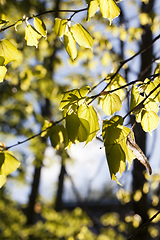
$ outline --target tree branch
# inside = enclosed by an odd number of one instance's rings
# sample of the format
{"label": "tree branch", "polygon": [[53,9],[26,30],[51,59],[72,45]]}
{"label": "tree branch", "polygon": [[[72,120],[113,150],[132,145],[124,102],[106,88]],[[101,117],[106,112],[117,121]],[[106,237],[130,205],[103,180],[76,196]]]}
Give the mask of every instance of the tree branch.
{"label": "tree branch", "polygon": [[157,216],[160,212],[159,210],[155,215],[152,216],[154,217],[152,217],[138,229],[132,236],[127,239],[127,240],[131,240],[135,238],[139,233],[139,231],[140,233],[142,229],[149,225],[150,222],[154,220],[154,218],[158,217]]}

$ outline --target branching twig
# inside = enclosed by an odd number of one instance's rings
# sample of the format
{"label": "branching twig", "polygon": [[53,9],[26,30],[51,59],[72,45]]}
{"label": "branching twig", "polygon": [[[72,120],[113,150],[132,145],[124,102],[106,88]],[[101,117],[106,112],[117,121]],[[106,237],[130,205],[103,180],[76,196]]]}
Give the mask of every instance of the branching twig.
{"label": "branching twig", "polygon": [[[64,10],[66,9],[62,10],[58,10],[59,13],[60,12],[73,13],[68,20],[69,22],[73,17],[74,15],[78,13],[83,11],[87,11],[88,9],[88,7],[87,7],[85,8],[84,8],[76,10]],[[0,28],[0,32],[2,32],[8,29],[9,28],[13,27],[20,21],[24,22],[26,20],[26,17],[22,17],[24,18],[18,20],[14,23],[1,29]],[[57,11],[55,10],[48,10],[50,11],[46,11],[42,13],[40,13],[38,14],[27,18],[29,20],[35,17],[37,17],[47,14],[56,13]]]}

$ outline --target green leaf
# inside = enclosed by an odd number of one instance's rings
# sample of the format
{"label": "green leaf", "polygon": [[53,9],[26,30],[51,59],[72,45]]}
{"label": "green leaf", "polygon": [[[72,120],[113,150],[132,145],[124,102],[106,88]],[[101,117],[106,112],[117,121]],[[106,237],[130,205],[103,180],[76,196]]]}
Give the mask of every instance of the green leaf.
{"label": "green leaf", "polygon": [[77,53],[76,42],[71,32],[69,30],[68,32],[64,34],[64,42],[66,50],[71,59],[73,60],[77,57]]}
{"label": "green leaf", "polygon": [[[137,87],[134,85],[133,84],[131,91],[131,95],[130,106],[130,110],[133,110],[133,112],[135,115],[140,113],[140,112],[144,106],[142,103],[142,105],[136,106],[145,98],[141,96],[139,92]],[[137,106],[137,108],[135,107]]]}
{"label": "green leaf", "polygon": [[145,109],[149,111],[150,110],[155,111],[153,112],[158,113],[159,109],[159,107],[157,103],[154,99],[150,98],[147,98],[145,102],[144,101],[144,105]]}
{"label": "green leaf", "polygon": [[55,18],[54,28],[53,29],[56,34],[58,37],[62,37],[66,32],[67,29],[68,31],[67,25],[68,21],[65,19],[63,19]]}
{"label": "green leaf", "polygon": [[3,80],[7,71],[7,68],[4,66],[0,66],[0,83],[4,81]]}
{"label": "green leaf", "polygon": [[74,143],[77,137],[80,124],[80,121],[78,117],[75,113],[73,113],[69,115],[67,113],[66,118],[66,126],[68,137],[69,140],[73,143]]}
{"label": "green leaf", "polygon": [[[86,142],[86,144],[91,141],[92,141],[92,140],[95,136],[97,132],[98,132],[100,128],[99,127],[99,123],[97,114],[95,110],[92,106],[87,106],[86,104],[82,104],[79,108],[78,111],[78,115],[79,119],[84,119],[89,123],[89,127],[87,124],[85,125],[86,129],[87,133],[86,131],[86,136],[88,135],[87,139],[85,140]],[[89,131],[89,136],[88,134]]]}
{"label": "green leaf", "polygon": [[34,24],[35,28],[42,36],[46,38],[47,36],[47,32],[46,27],[43,21],[37,17],[34,17]]}
{"label": "green leaf", "polygon": [[68,144],[68,137],[67,132],[63,125],[55,125],[49,132],[50,136],[50,140],[53,147],[54,148],[57,150],[59,149],[62,144],[64,144],[65,148]]}
{"label": "green leaf", "polygon": [[141,123],[142,127],[145,132],[150,132],[150,133],[155,129],[156,129],[159,123],[159,118],[157,114],[153,111],[149,111],[143,110],[142,114],[142,118]]}
{"label": "green leaf", "polygon": [[114,0],[99,0],[100,10],[102,14],[102,15],[104,18],[108,18],[110,20],[110,24],[114,18],[118,17],[120,13],[120,9],[119,8],[115,2]]}
{"label": "green leaf", "polygon": [[88,121],[87,114],[88,107],[84,104],[82,104],[78,109],[77,113],[78,115],[79,121],[80,119],[80,124],[78,132],[77,140],[80,142],[82,142],[86,141],[90,133],[90,125]]}
{"label": "green leaf", "polygon": [[88,86],[86,86],[79,89],[75,89],[70,91],[68,91],[63,94],[63,97],[59,107],[60,110],[69,109],[76,105],[76,106],[80,105],[82,101],[84,101],[85,98],[90,89],[90,87]]}
{"label": "green leaf", "polygon": [[6,182],[6,177],[4,175],[0,175],[0,189]]}
{"label": "green leaf", "polygon": [[79,24],[72,25],[74,26],[70,28],[70,30],[72,33],[74,38],[79,45],[84,47],[87,48],[92,48],[93,46],[93,39],[87,30],[79,23]]}
{"label": "green leaf", "polygon": [[7,151],[0,151],[0,187],[2,187],[5,182],[5,177],[14,171],[19,167],[20,163],[12,154],[11,152]]}
{"label": "green leaf", "polygon": [[105,98],[101,100],[102,102],[102,109],[106,115],[113,115],[114,112],[115,114],[115,112],[120,110],[122,106],[122,105],[121,101],[118,95],[114,93],[110,93],[112,94],[107,94]]}
{"label": "green leaf", "polygon": [[[50,131],[50,129],[47,129],[48,127],[52,126],[53,123],[52,122],[46,120],[44,121],[44,125],[42,127],[41,131],[43,131],[41,134],[41,137],[48,137],[49,136],[49,131]],[[45,129],[46,131],[44,131]],[[46,129],[47,129],[47,130]]]}
{"label": "green leaf", "polygon": [[5,58],[4,59],[3,65],[6,65],[10,62],[14,60],[17,60],[18,58],[18,51],[17,49],[12,43],[5,39],[4,39],[0,41],[0,53],[1,59]]}
{"label": "green leaf", "polygon": [[[158,78],[155,78],[154,82],[150,81],[149,79],[145,79],[144,83],[146,83],[146,87],[145,92],[147,95],[153,90],[155,89],[155,88],[160,82]],[[154,99],[158,102],[160,102],[160,94],[159,89],[156,89],[150,96],[150,98]]]}
{"label": "green leaf", "polygon": [[25,40],[27,41],[27,45],[30,46],[36,46],[37,49],[38,45],[39,41],[37,41],[41,38],[41,34],[37,32],[37,31],[34,27],[29,24],[25,29]]}
{"label": "green leaf", "polygon": [[87,20],[88,20],[93,16],[94,16],[98,8],[98,0],[90,0],[88,4],[88,13]]}
{"label": "green leaf", "polygon": [[129,128],[123,126],[123,119],[122,117],[117,115],[118,116],[114,116],[109,120],[105,120],[103,123],[102,135],[104,142],[105,149],[107,161],[108,163],[111,176],[111,178],[119,183],[115,174],[119,172],[121,176],[124,171],[126,167],[126,161],[127,159],[130,165],[131,161],[136,157],[134,155],[127,145],[126,140],[130,130]]}
{"label": "green leaf", "polygon": [[[106,82],[111,84],[108,85],[108,91],[120,88],[122,86],[126,85],[126,82],[124,78],[119,74],[118,73],[110,83],[111,77],[114,74],[110,74],[106,76]],[[124,89],[120,89],[116,91],[116,93],[120,98],[122,101],[126,96],[126,94]]]}

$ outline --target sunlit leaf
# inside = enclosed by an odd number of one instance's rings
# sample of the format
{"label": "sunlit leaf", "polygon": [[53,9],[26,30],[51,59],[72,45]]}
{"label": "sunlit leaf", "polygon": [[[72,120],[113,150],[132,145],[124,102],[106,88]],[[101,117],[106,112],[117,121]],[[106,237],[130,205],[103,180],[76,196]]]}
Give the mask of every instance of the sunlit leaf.
{"label": "sunlit leaf", "polygon": [[[158,78],[155,78],[154,82],[150,81],[149,79],[145,79],[144,83],[146,83],[146,88],[145,93],[148,95],[151,91],[155,89],[156,87],[160,82]],[[151,98],[159,102],[160,100],[160,93],[159,89],[157,89],[150,95],[150,99]]]}
{"label": "sunlit leaf", "polygon": [[76,42],[71,32],[69,30],[68,32],[64,34],[64,42],[66,50],[72,60],[73,60],[77,57],[77,53]]}
{"label": "sunlit leaf", "polygon": [[79,45],[87,48],[92,48],[93,44],[93,39],[87,30],[79,23],[80,24],[76,24],[72,26],[70,30],[71,30],[72,33],[74,38]]}
{"label": "sunlit leaf", "polygon": [[[47,129],[47,128],[49,128],[50,126],[52,126],[53,123],[49,121],[46,120],[44,121],[44,125],[42,127],[41,131],[43,132],[41,133],[41,137],[48,137],[49,136],[49,131],[50,129]],[[47,129],[47,130],[46,129]],[[45,130],[46,130],[46,131]]]}
{"label": "sunlit leaf", "polygon": [[34,46],[38,47],[38,45],[39,41],[38,41],[41,37],[42,35],[39,33],[37,31],[34,27],[29,24],[25,29],[25,40],[27,41],[27,45],[30,46]]}
{"label": "sunlit leaf", "polygon": [[115,112],[120,110],[122,106],[121,100],[120,99],[118,95],[114,93],[110,93],[112,94],[107,94],[105,98],[103,99],[102,100],[102,109],[106,115],[113,115],[114,112],[115,114]]}
{"label": "sunlit leaf", "polygon": [[14,60],[17,60],[18,58],[18,51],[17,49],[12,43],[5,39],[4,39],[0,41],[0,56],[5,59],[4,60],[3,64],[5,65]]}
{"label": "sunlit leaf", "polygon": [[7,71],[7,68],[4,66],[0,66],[0,84],[2,82],[4,78]]}
{"label": "sunlit leaf", "polygon": [[72,105],[77,105],[77,106],[81,104],[82,100],[83,102],[85,98],[90,89],[90,87],[88,86],[86,86],[79,89],[75,89],[70,91],[65,92],[63,95],[63,97],[59,107],[60,110],[68,109],[72,107]]}
{"label": "sunlit leaf", "polygon": [[142,114],[142,118],[141,123],[142,127],[145,132],[150,132],[150,133],[155,129],[156,129],[159,123],[159,118],[157,114],[153,111],[152,110],[150,111],[143,110]]}
{"label": "sunlit leaf", "polygon": [[[119,74],[116,75],[112,81],[111,80],[111,76],[114,74],[110,74],[106,76],[106,82],[109,83],[108,88],[107,87],[108,91],[120,88],[122,86],[126,85],[126,82],[124,78]],[[125,90],[126,89],[120,89],[115,92],[120,98],[122,100],[124,99],[126,95]]]}
{"label": "sunlit leaf", "polygon": [[98,0],[89,0],[88,7],[88,13],[87,20],[89,20],[93,15],[94,17],[94,15],[96,12],[98,8]]}
{"label": "sunlit leaf", "polygon": [[50,139],[51,143],[54,149],[55,148],[57,151],[61,145],[62,144],[64,144],[65,148],[68,144],[68,137],[67,132],[63,125],[56,125],[49,131]]}
{"label": "sunlit leaf", "polygon": [[102,15],[104,18],[108,18],[110,20],[110,24],[114,18],[118,17],[120,13],[120,9],[119,8],[115,2],[114,0],[99,0],[100,10],[102,14]]}
{"label": "sunlit leaf", "polygon": [[88,120],[89,108],[88,109],[87,105],[83,104],[78,108],[78,112],[77,112],[79,120],[80,120],[80,124],[78,134],[77,140],[81,142],[86,141],[90,133],[90,124]]}
{"label": "sunlit leaf", "polygon": [[75,113],[73,113],[69,115],[67,113],[66,120],[66,126],[68,137],[69,140],[73,143],[74,143],[78,134],[79,127],[80,125],[80,121],[78,117]]}
{"label": "sunlit leaf", "polygon": [[141,103],[144,98],[144,97],[141,96],[138,90],[138,87],[134,86],[136,85],[133,85],[131,91],[131,95],[130,106],[130,110],[134,110],[133,111],[134,114],[139,114],[142,109],[144,106],[145,105],[141,104],[139,106],[140,101]]}
{"label": "sunlit leaf", "polygon": [[57,36],[62,37],[66,32],[67,29],[68,31],[67,26],[67,22],[69,22],[65,19],[63,19],[55,18],[54,28],[53,29]]}
{"label": "sunlit leaf", "polygon": [[150,110],[155,111],[153,112],[158,113],[159,109],[159,107],[157,103],[154,99],[150,98],[147,98],[145,102],[144,101],[144,105],[145,109],[149,111]]}
{"label": "sunlit leaf", "polygon": [[2,175],[0,175],[0,189],[6,182],[6,176]]}
{"label": "sunlit leaf", "polygon": [[99,128],[100,130],[98,117],[97,113],[93,107],[94,106],[86,106],[83,104],[81,108],[82,113],[81,114],[81,118],[82,116],[89,122],[90,130],[89,135],[86,141],[86,144],[91,141],[92,141],[96,134],[99,130]]}
{"label": "sunlit leaf", "polygon": [[108,163],[111,176],[111,178],[119,183],[115,174],[119,172],[121,176],[124,171],[126,167],[126,159],[131,165],[131,161],[135,158],[135,156],[129,148],[126,143],[128,134],[129,134],[130,130],[129,128],[123,126],[123,119],[122,117],[117,115],[118,116],[114,116],[109,120],[102,121],[104,122],[103,123],[102,135],[104,143],[107,161]]}
{"label": "sunlit leaf", "polygon": [[7,151],[0,151],[0,175],[2,175],[6,176],[13,172],[14,171],[19,167],[20,163],[12,154],[11,152]]}
{"label": "sunlit leaf", "polygon": [[46,38],[47,34],[46,26],[45,25],[43,21],[37,17],[34,17],[34,24],[35,28],[42,36]]}

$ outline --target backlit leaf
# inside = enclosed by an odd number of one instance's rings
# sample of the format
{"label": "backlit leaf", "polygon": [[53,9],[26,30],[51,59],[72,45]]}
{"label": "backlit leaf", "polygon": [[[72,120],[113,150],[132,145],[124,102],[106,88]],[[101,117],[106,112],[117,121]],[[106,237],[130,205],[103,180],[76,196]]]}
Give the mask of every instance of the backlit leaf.
{"label": "backlit leaf", "polygon": [[69,115],[67,113],[66,120],[66,126],[68,137],[69,140],[73,143],[74,143],[78,134],[79,127],[80,125],[80,121],[78,117],[75,113],[73,113]]}
{"label": "backlit leaf", "polygon": [[54,28],[53,29],[57,36],[62,37],[66,32],[66,30],[68,30],[67,26],[67,22],[69,22],[65,19],[63,19],[55,18]]}
{"label": "backlit leaf", "polygon": [[104,18],[108,18],[110,21],[111,24],[111,21],[115,18],[119,16],[120,12],[120,10],[118,6],[117,5],[114,0],[99,0],[100,10],[102,14],[102,15]]}
{"label": "backlit leaf", "polygon": [[143,110],[142,114],[142,118],[141,123],[142,127],[145,132],[150,132],[150,133],[155,129],[156,129],[159,123],[159,118],[157,114],[153,111],[149,111]]}
{"label": "backlit leaf", "polygon": [[[49,131],[50,129],[47,129],[47,128],[49,128],[50,126],[52,126],[53,123],[46,120],[44,121],[44,125],[42,127],[41,131],[43,132],[41,133],[41,137],[48,137],[49,136]],[[46,129],[47,129],[47,130]],[[46,131],[45,130],[46,130]]]}
{"label": "backlit leaf", "polygon": [[0,189],[6,182],[6,176],[2,175],[0,175]]}
{"label": "backlit leaf", "polygon": [[60,148],[61,144],[64,144],[65,148],[68,144],[68,137],[67,132],[63,125],[56,125],[52,128],[51,128],[49,132],[50,136],[50,140],[53,147],[54,148],[57,150]]}
{"label": "backlit leaf", "polygon": [[7,71],[7,68],[4,66],[0,66],[0,84],[2,82],[4,78]]}
{"label": "backlit leaf", "polygon": [[45,25],[43,21],[37,17],[34,17],[34,24],[35,28],[42,36],[46,38],[47,34],[46,26]]}
{"label": "backlit leaf", "polygon": [[7,151],[0,151],[0,187],[2,187],[6,181],[5,177],[14,171],[19,167],[20,163],[12,154],[11,152]]}
{"label": "backlit leaf", "polygon": [[4,39],[0,41],[0,55],[3,59],[4,57],[4,60],[3,65],[7,65],[10,62],[14,60],[17,60],[18,58],[18,51],[17,49],[12,43],[5,39]]}
{"label": "backlit leaf", "polygon": [[19,167],[20,163],[12,154],[11,152],[7,151],[0,151],[0,175],[2,175],[6,176],[13,172],[14,171]]}
{"label": "backlit leaf", "polygon": [[102,102],[102,109],[106,115],[113,115],[114,112],[115,114],[115,112],[120,110],[122,106],[122,105],[121,101],[118,95],[114,93],[110,93],[112,94],[107,94],[105,98],[101,100]]}
{"label": "backlit leaf", "polygon": [[77,106],[81,104],[82,100],[83,102],[85,98],[90,89],[90,87],[88,86],[86,86],[79,89],[75,89],[70,91],[65,92],[63,96],[62,100],[59,107],[60,110],[68,109],[72,107],[72,105],[77,105]]}
{"label": "backlit leaf", "polygon": [[69,30],[68,32],[64,34],[64,42],[66,50],[72,60],[73,60],[77,57],[77,53],[76,42],[71,32]]}
{"label": "backlit leaf", "polygon": [[72,29],[70,29],[72,33],[74,38],[79,45],[87,48],[92,48],[93,44],[93,40],[91,36],[87,30],[79,23],[79,24],[72,25],[74,26],[70,28]]}
{"label": "backlit leaf", "polygon": [[122,117],[117,115],[118,116],[114,116],[109,120],[107,120],[103,121],[103,124],[102,135],[104,143],[107,161],[108,163],[111,176],[111,178],[119,183],[116,176],[116,173],[120,172],[120,176],[126,167],[126,159],[131,165],[131,161],[135,158],[135,156],[129,148],[126,143],[128,134],[129,134],[130,130],[129,128],[123,126],[123,119]]}
{"label": "backlit leaf", "polygon": [[97,113],[93,107],[94,106],[86,106],[84,103],[81,107],[81,117],[85,118],[89,123],[90,130],[89,135],[86,141],[86,144],[91,141],[92,141],[98,131],[100,130],[98,117]]}
{"label": "backlit leaf", "polygon": [[39,41],[37,41],[41,38],[41,34],[37,32],[37,30],[29,24],[25,29],[25,40],[27,41],[27,45],[30,46],[34,46],[38,47],[38,45]]}
{"label": "backlit leaf", "polygon": [[98,0],[90,0],[88,4],[88,13],[87,20],[89,20],[93,15],[94,17],[94,15],[96,12],[98,8]]}

